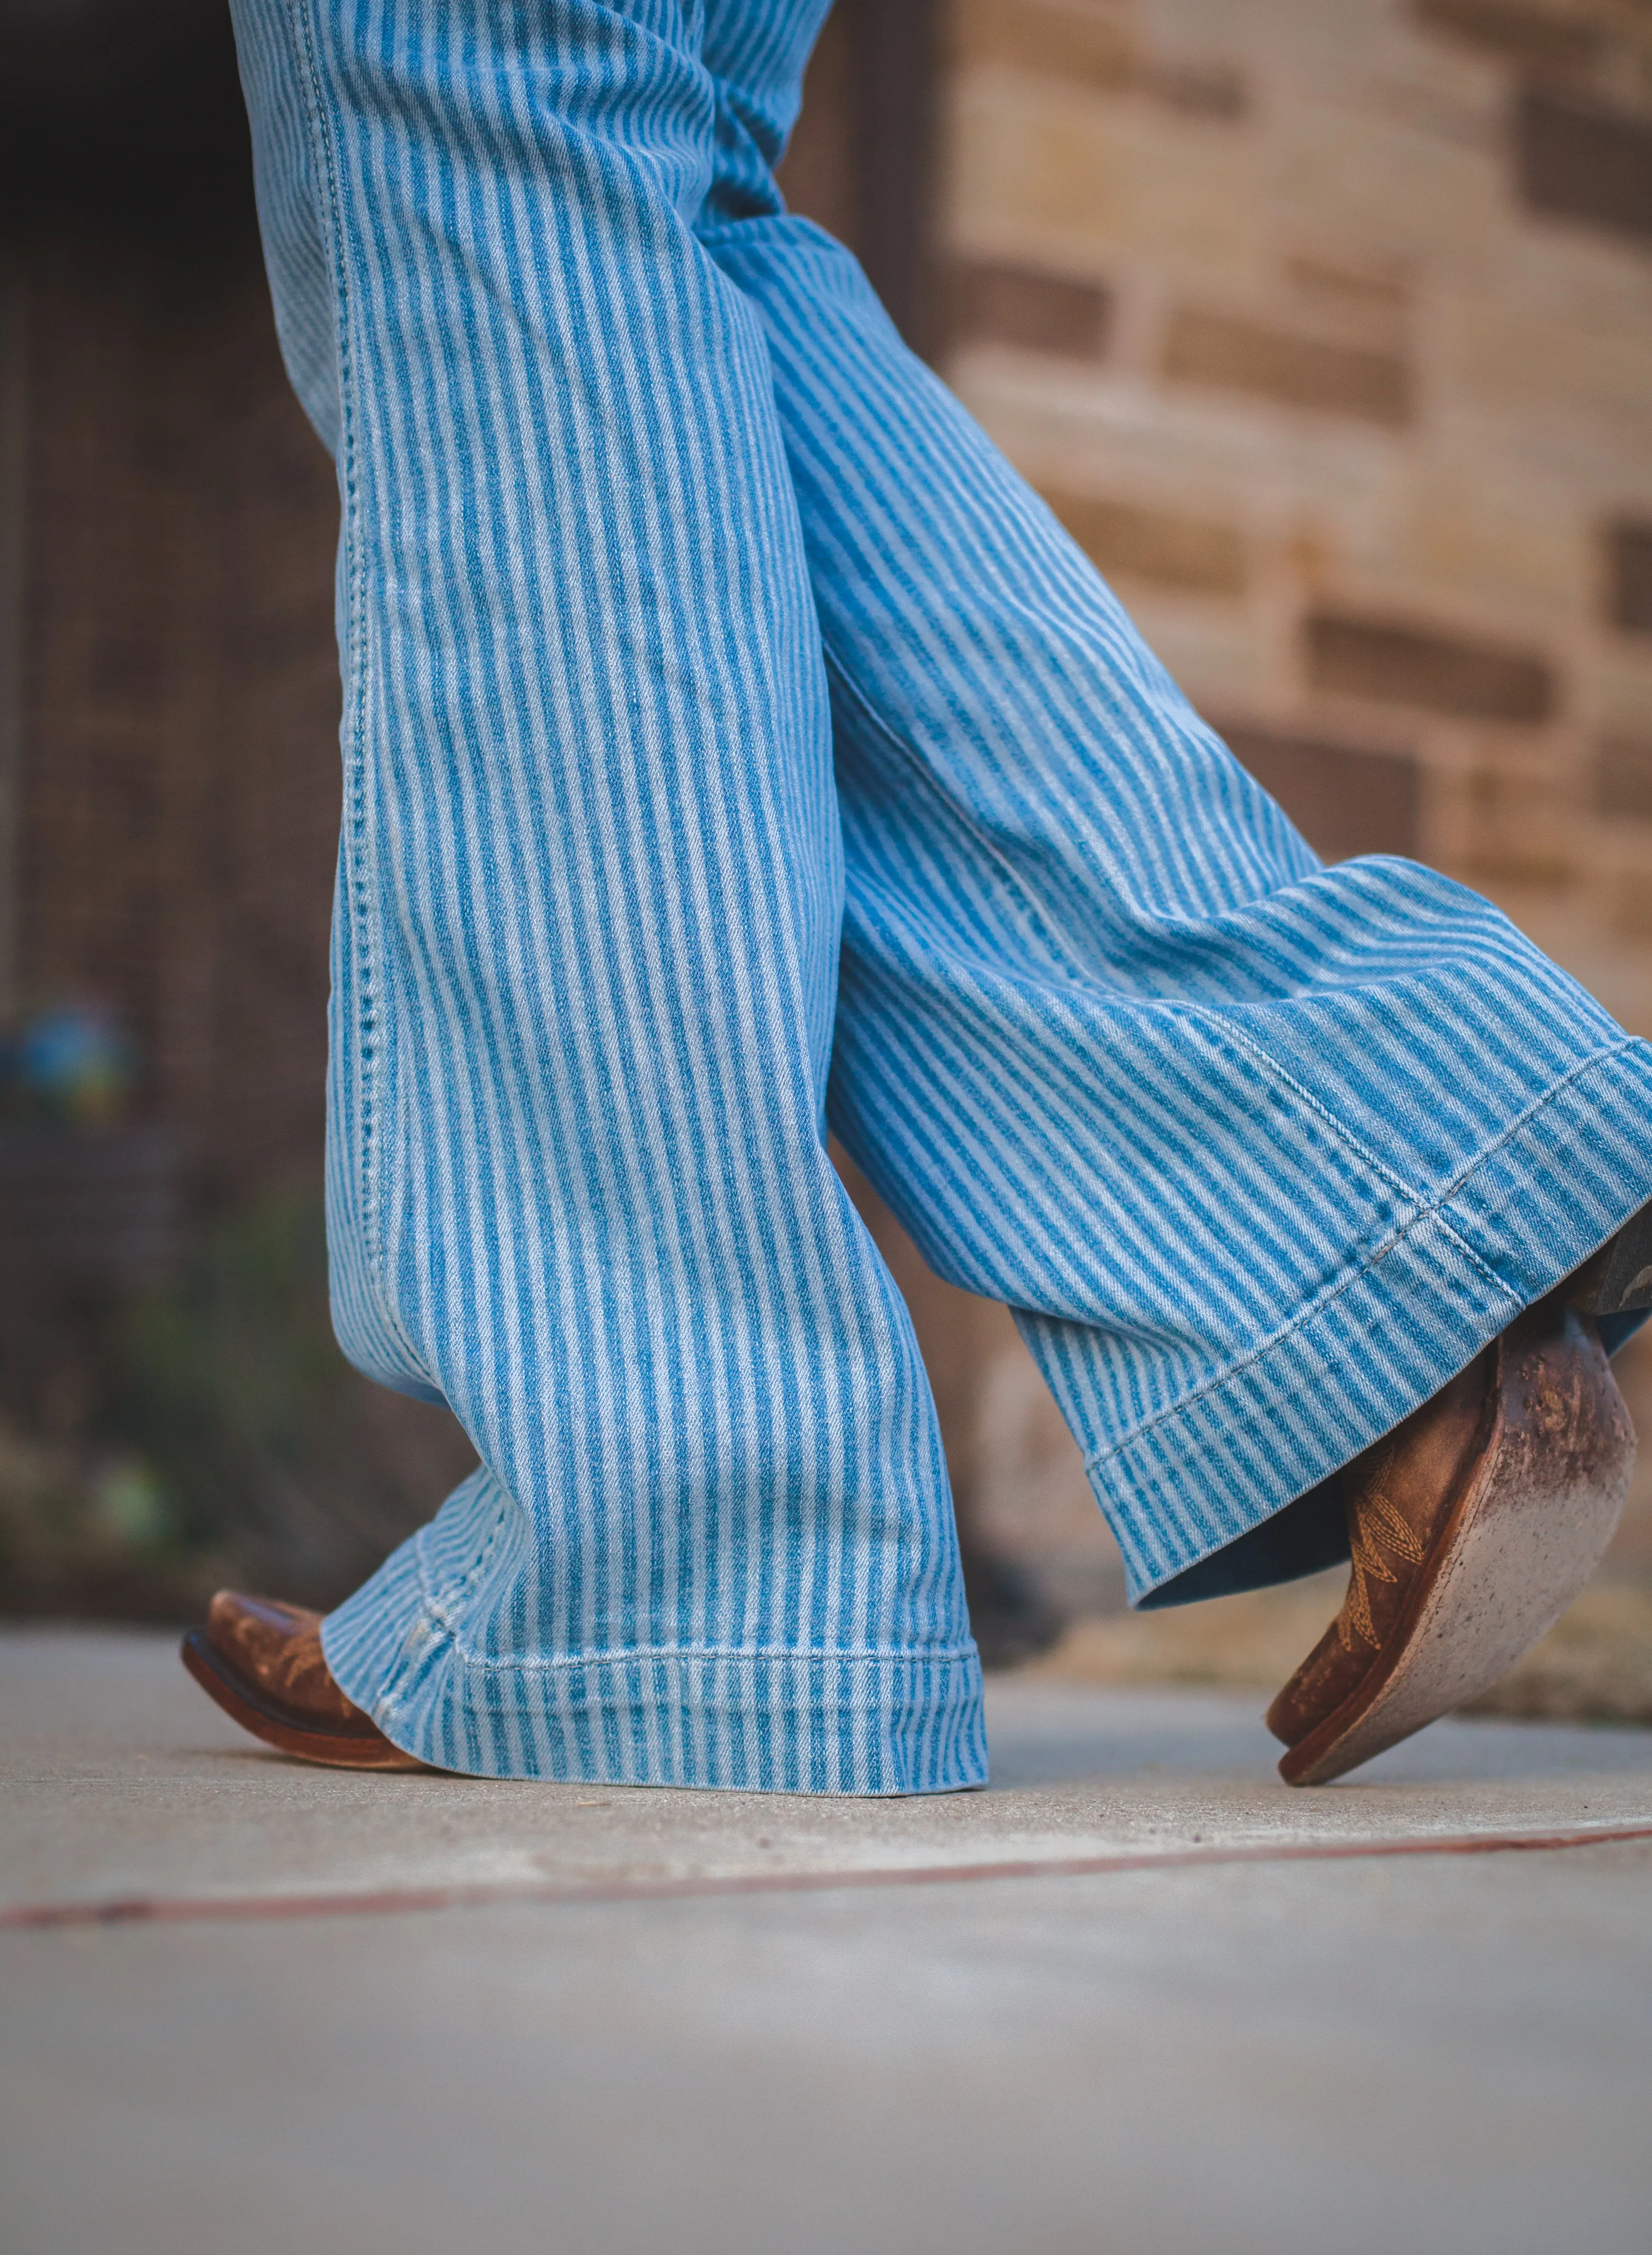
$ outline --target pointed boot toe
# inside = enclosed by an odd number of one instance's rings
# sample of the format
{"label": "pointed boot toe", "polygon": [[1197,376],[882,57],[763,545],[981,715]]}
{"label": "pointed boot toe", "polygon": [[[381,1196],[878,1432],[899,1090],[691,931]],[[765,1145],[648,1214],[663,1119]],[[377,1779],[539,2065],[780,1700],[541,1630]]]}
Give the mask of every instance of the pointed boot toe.
{"label": "pointed boot toe", "polygon": [[320,1640],[320,1613],[230,1591],[220,1591],[212,1598],[205,1625],[186,1633],[180,1654],[187,1671],[224,1711],[254,1736],[282,1752],[326,1766],[374,1770],[422,1770],[428,1766],[398,1748],[342,1691],[327,1668]]}

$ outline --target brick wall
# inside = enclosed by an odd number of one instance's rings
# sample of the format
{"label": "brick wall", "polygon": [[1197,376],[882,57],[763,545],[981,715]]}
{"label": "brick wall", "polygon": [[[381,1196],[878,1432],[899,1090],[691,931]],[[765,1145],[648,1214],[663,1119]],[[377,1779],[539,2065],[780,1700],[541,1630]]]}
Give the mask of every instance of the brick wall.
{"label": "brick wall", "polygon": [[[943,250],[950,270],[947,374],[1102,567],[1191,695],[1327,856],[1375,850],[1414,854],[1487,891],[1637,1032],[1652,1035],[1652,16],[1631,0],[954,0],[947,71]],[[988,1387],[1025,1402],[1023,1459],[988,1479],[982,1511],[1007,1531],[1032,1511],[1046,1552],[1098,1571],[1081,1475],[1001,1338]],[[1652,1490],[1623,1537],[1623,1555],[1652,1558]],[[1650,1395],[1644,1352],[1625,1374]]]}
{"label": "brick wall", "polygon": [[1326,851],[1407,849],[1488,891],[1639,1031],[1652,1031],[1652,18],[1628,0],[957,0],[951,15],[944,242],[953,274],[949,373],[963,396],[1103,566],[1182,682]]}
{"label": "brick wall", "polygon": [[200,1199],[232,1205],[276,1176],[315,1176],[320,1130],[326,926],[339,800],[331,582],[337,512],[332,471],[288,394],[275,344],[254,219],[247,129],[228,17],[215,0],[156,0],[138,16],[114,0],[11,12],[0,34],[0,499],[7,520],[0,593],[0,786],[10,782],[14,821],[0,827],[0,1013],[82,994],[118,1004],[140,1038],[143,1111],[180,1131]]}
{"label": "brick wall", "polygon": [[340,800],[331,580],[338,509],[332,468],[289,395],[277,355],[254,219],[248,135],[228,17],[216,0],[156,0],[138,16],[112,0],[15,12],[0,31],[0,478],[15,576],[0,572],[0,765],[9,764],[16,817],[0,861],[0,1011],[84,994],[117,1003],[140,1038],[143,1109],[186,1139],[198,1201],[232,1205],[277,1177],[316,1178],[321,1128],[327,922]]}
{"label": "brick wall", "polygon": [[191,1143],[197,1188],[212,1201],[237,1198],[276,1175],[315,1172],[320,1137],[327,921],[338,820],[338,685],[330,610],[337,508],[332,470],[286,391],[256,245],[248,231],[206,246],[75,227],[32,241],[27,257],[30,418],[20,868],[23,992],[36,1000],[87,993],[117,1002],[140,1036],[144,1108],[179,1124]]}

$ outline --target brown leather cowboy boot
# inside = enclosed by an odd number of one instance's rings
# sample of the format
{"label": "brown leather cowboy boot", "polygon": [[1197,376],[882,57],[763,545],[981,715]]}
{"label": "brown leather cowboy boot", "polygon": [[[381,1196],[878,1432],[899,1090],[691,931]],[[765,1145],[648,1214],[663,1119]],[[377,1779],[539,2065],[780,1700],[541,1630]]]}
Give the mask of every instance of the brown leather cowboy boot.
{"label": "brown leather cowboy boot", "polygon": [[212,1598],[206,1626],[186,1633],[180,1654],[190,1674],[234,1720],[266,1744],[314,1762],[337,1767],[382,1770],[419,1770],[428,1767],[398,1748],[346,1696],[328,1671],[319,1640],[320,1613],[222,1590]]}
{"label": "brown leather cowboy boot", "polygon": [[1490,1687],[1543,1635],[1592,1574],[1621,1513],[1634,1456],[1634,1433],[1606,1358],[1596,1321],[1608,1247],[1585,1272],[1528,1310],[1445,1388],[1336,1475],[1347,1513],[1352,1564],[1347,1598],[1330,1629],[1277,1697],[1265,1720],[1288,1748],[1279,1771],[1293,1785],[1324,1784]]}

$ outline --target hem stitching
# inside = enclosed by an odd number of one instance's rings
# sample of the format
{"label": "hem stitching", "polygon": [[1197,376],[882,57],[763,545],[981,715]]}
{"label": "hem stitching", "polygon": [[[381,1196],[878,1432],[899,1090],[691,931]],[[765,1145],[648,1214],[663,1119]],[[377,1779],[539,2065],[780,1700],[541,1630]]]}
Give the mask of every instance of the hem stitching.
{"label": "hem stitching", "polygon": [[1250,1352],[1138,1424],[1113,1444],[1083,1458],[1086,1472],[1099,1470],[1164,1423],[1186,1411],[1286,1343],[1346,1294],[1423,1226],[1437,1221],[1467,1260],[1519,1310],[1522,1304],[1518,1295],[1463,1238],[1445,1209],[1473,1177],[1582,1074],[1640,1043],[1631,1036],[1592,1051],[1544,1092],[1496,1139],[1483,1147],[1433,1198],[1418,1203],[1405,1221],[1394,1228],[1369,1254],[1350,1268],[1295,1317]]}
{"label": "hem stitching", "polygon": [[[704,1644],[684,1644],[607,1649],[570,1654],[492,1656],[465,1647],[455,1627],[427,1604],[424,1609],[437,1633],[452,1646],[453,1657],[460,1665],[497,1675],[558,1673],[586,1668],[611,1668],[673,1661],[777,1661],[812,1667],[845,1662],[877,1662],[930,1666],[978,1662],[978,1649],[973,1640],[965,1646],[930,1648],[835,1647],[815,1651],[771,1646],[735,1647]],[[393,1712],[405,1703],[398,1699],[388,1703]]]}

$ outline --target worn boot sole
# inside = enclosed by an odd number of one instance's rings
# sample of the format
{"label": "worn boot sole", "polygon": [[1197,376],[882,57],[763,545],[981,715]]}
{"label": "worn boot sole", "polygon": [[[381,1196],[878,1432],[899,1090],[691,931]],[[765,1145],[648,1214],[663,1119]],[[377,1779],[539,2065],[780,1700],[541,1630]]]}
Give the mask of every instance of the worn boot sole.
{"label": "worn boot sole", "polygon": [[396,1771],[423,1770],[428,1767],[381,1736],[320,1730],[298,1724],[226,1664],[200,1629],[191,1629],[181,1640],[180,1655],[190,1675],[228,1715],[249,1733],[277,1750],[318,1764],[360,1770]]}
{"label": "worn boot sole", "polygon": [[1636,1451],[1633,1428],[1597,1340],[1595,1383],[1588,1383],[1586,1365],[1564,1394],[1550,1381],[1516,1434],[1505,1423],[1507,1388],[1521,1383],[1521,1371],[1500,1367],[1495,1425],[1482,1463],[1421,1570],[1399,1623],[1355,1690],[1284,1755],[1278,1767],[1286,1782],[1302,1787],[1326,1783],[1376,1755],[1492,1686],[1541,1638],[1588,1580],[1618,1525]]}

